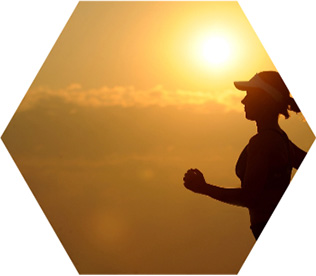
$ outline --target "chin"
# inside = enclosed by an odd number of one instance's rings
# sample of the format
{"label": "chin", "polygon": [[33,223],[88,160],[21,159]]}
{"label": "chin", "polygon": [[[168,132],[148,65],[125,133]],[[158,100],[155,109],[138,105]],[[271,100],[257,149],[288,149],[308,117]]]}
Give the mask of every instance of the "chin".
{"label": "chin", "polygon": [[254,116],[250,116],[252,115],[248,113],[245,113],[246,120],[247,119],[251,121],[255,121],[256,120]]}

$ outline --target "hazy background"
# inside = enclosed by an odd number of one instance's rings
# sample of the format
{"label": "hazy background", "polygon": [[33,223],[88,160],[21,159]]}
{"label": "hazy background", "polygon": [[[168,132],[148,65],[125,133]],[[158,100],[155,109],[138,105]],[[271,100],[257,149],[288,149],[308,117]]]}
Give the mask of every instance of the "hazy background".
{"label": "hazy background", "polygon": [[[48,218],[80,273],[208,273],[236,274],[255,243],[250,231],[247,210],[222,204],[211,199],[191,193],[183,188],[182,177],[187,169],[197,167],[204,173],[208,182],[227,187],[238,187],[240,183],[233,171],[239,154],[256,130],[254,123],[245,120],[240,101],[245,94],[234,89],[232,81],[249,79],[256,72],[275,69],[236,2],[129,3],[123,2],[81,2],[70,19],[3,136],[3,140]],[[195,42],[212,30],[226,35],[230,40],[233,51],[230,61],[225,66],[213,68],[195,56],[199,49]],[[282,120],[281,124],[293,141],[307,151],[313,140],[313,135],[301,116],[294,115],[288,120]]]}

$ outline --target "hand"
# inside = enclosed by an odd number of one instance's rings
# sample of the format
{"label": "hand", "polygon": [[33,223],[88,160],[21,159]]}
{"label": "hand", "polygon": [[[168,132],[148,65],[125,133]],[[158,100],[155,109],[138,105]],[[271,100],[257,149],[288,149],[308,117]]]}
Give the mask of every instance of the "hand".
{"label": "hand", "polygon": [[183,181],[184,179],[184,186],[188,189],[194,192],[199,193],[203,193],[203,192],[208,185],[205,180],[203,174],[197,169],[189,169],[184,176]]}

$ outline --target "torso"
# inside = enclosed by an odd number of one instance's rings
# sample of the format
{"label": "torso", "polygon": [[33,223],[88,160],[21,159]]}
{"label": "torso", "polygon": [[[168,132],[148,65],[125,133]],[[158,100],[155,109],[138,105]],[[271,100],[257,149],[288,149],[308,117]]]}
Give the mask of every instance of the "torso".
{"label": "torso", "polygon": [[[291,169],[292,171],[290,142],[285,133],[282,131],[271,129],[267,129],[259,133],[250,139],[249,143],[242,152],[236,164],[236,173],[241,181],[241,187],[244,188],[244,179],[247,167],[249,147],[253,146],[254,142],[259,140],[263,143],[267,142],[271,144],[269,156],[270,156],[268,166],[267,179],[265,182],[256,206],[249,209],[251,224],[253,225],[261,223],[266,223],[269,219],[275,208],[289,184],[291,176]],[[251,183],[251,185],[256,185],[256,183]]]}

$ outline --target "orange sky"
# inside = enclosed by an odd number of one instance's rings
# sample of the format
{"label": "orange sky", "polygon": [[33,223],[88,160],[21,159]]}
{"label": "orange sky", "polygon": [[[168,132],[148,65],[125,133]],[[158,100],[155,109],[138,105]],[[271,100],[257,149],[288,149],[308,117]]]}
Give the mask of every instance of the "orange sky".
{"label": "orange sky", "polygon": [[[3,140],[80,273],[135,273],[226,274],[237,273],[255,241],[249,229],[248,210],[229,206],[189,192],[182,187],[182,176],[188,168],[199,168],[210,183],[227,187],[237,187],[241,184],[234,174],[234,166],[239,154],[256,130],[254,123],[245,120],[240,101],[245,94],[234,89],[232,81],[249,79],[256,72],[275,69],[272,63],[236,2],[80,2],[48,57],[3,136]],[[203,41],[215,35],[221,35],[226,38],[232,50],[229,59],[221,65],[212,66],[200,57]],[[301,116],[292,114],[290,120],[281,120],[281,124],[293,141],[306,151],[315,138]]]}

